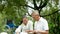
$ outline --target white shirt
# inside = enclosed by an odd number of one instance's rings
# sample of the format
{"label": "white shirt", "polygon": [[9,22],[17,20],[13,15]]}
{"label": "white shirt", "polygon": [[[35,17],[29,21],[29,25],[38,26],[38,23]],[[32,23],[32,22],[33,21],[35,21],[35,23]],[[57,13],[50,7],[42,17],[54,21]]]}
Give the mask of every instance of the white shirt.
{"label": "white shirt", "polygon": [[34,26],[34,30],[41,30],[46,31],[44,30],[49,30],[48,25],[48,23],[44,18],[40,17],[39,21],[36,21]]}
{"label": "white shirt", "polygon": [[22,24],[14,31],[17,32],[22,32],[20,31],[25,32],[27,30],[33,30],[33,25],[32,21],[29,20],[27,24],[27,25]]}
{"label": "white shirt", "polygon": [[1,32],[0,34],[9,34],[6,32]]}

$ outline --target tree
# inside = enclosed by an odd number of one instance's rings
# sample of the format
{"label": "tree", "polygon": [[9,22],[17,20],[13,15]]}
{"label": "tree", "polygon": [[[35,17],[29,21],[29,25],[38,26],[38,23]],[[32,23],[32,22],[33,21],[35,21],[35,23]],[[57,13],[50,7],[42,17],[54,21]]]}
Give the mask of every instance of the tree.
{"label": "tree", "polygon": [[[60,20],[57,20],[60,19],[60,16],[59,16],[60,14],[57,13],[60,11],[60,9],[59,9],[59,0],[0,0],[0,12],[1,14],[4,15],[4,18],[6,18],[6,19],[11,19],[15,21],[18,21],[16,22],[17,25],[19,25],[19,23],[17,23],[18,22],[20,21],[21,23],[22,17],[23,15],[25,15],[27,12],[28,11],[28,7],[35,10],[38,10],[38,12],[39,12],[40,16],[45,17],[48,21],[49,22],[49,26],[51,26],[51,28],[50,29],[52,29],[52,31],[50,30],[51,34],[53,33],[53,34],[58,33],[56,31],[58,31],[60,29],[58,28],[58,30],[57,30],[57,27],[59,27],[60,25],[59,24],[60,22],[59,22]],[[30,2],[35,7],[32,7],[32,6],[28,5],[28,2]],[[56,24],[58,25],[56,26]],[[55,22],[55,21],[57,21]],[[54,29],[54,28],[56,28]],[[30,14],[29,14],[30,15]],[[52,25],[52,26],[51,25]],[[56,31],[55,31],[56,30]],[[54,33],[53,32],[54,32]]]}

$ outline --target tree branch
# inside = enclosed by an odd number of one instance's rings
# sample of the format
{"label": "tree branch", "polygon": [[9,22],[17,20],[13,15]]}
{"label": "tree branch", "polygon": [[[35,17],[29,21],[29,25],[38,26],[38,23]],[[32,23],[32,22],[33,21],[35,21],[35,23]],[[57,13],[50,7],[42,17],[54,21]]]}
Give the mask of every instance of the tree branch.
{"label": "tree branch", "polygon": [[30,8],[34,9],[34,8],[28,5],[24,5],[27,7],[31,7]]}
{"label": "tree branch", "polygon": [[34,9],[34,8],[26,4],[24,5],[20,4],[20,6],[23,6],[28,7]]}
{"label": "tree branch", "polygon": [[31,16],[29,13],[28,11],[28,15]]}
{"label": "tree branch", "polygon": [[33,0],[34,8],[36,11],[37,9],[37,7],[36,2],[37,1]]}
{"label": "tree branch", "polygon": [[[38,8],[39,10],[39,15],[40,13],[42,9],[42,8],[46,6],[48,2],[48,0],[44,0],[44,1],[41,0],[40,4]],[[44,3],[43,4],[43,2],[44,2]]]}
{"label": "tree branch", "polygon": [[48,2],[48,0],[45,0],[42,6],[42,3],[40,7],[39,5],[39,8],[42,8],[46,6]]}
{"label": "tree branch", "polygon": [[60,9],[56,11],[51,14],[41,16],[43,17],[52,15],[58,12],[59,10],[60,12]]}
{"label": "tree branch", "polygon": [[42,0],[41,1],[39,7],[42,5]]}

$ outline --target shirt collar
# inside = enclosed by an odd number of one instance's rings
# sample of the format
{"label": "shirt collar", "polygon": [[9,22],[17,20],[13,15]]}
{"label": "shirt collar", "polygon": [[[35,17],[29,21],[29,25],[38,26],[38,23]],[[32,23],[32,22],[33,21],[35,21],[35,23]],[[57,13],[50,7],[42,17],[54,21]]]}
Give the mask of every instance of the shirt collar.
{"label": "shirt collar", "polygon": [[42,19],[42,17],[39,17],[39,20],[37,22],[41,21]]}

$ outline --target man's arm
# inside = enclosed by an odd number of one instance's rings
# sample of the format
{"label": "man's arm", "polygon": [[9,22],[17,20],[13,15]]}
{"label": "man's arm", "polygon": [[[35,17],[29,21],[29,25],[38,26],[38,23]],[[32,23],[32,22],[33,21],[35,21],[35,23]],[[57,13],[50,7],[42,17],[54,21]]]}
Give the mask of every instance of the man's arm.
{"label": "man's arm", "polygon": [[16,32],[16,34],[19,34],[19,32]]}
{"label": "man's arm", "polygon": [[44,31],[36,30],[32,32],[36,33],[47,34],[49,33],[49,30]]}
{"label": "man's arm", "polygon": [[26,32],[38,33],[43,34],[48,34],[49,32],[49,30],[42,31],[40,30],[27,30]]}

